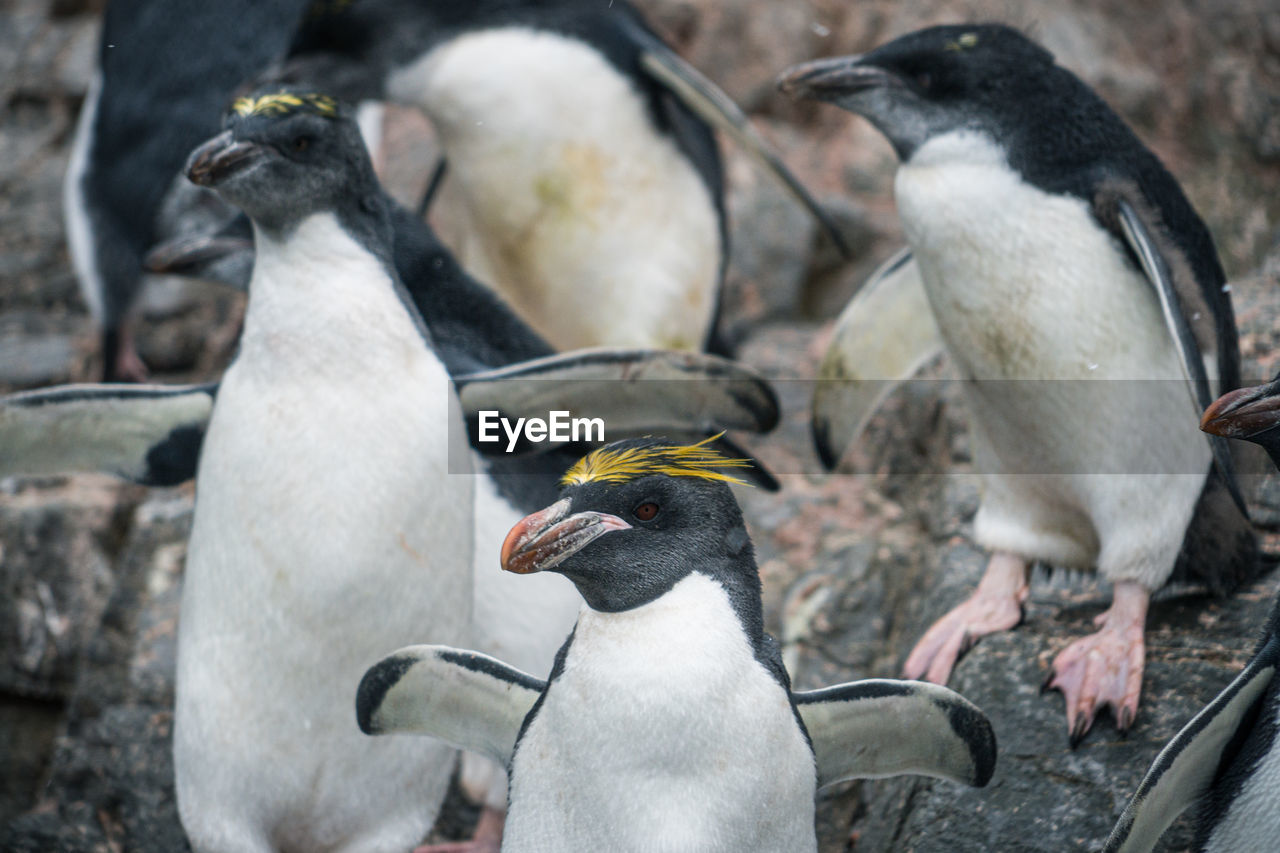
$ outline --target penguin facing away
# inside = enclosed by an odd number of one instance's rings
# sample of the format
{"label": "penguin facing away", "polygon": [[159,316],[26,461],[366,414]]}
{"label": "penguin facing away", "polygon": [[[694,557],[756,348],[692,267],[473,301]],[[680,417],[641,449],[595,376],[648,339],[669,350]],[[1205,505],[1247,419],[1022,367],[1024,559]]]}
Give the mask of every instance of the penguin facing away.
{"label": "penguin facing away", "polygon": [[163,3],[111,0],[105,11],[96,71],[81,111],[64,186],[64,210],[70,254],[85,300],[103,333],[104,378],[140,381],[147,373],[133,345],[127,316],[141,283],[143,255],[160,236],[157,219],[176,181],[188,151],[217,131],[220,115],[235,87],[284,53],[308,4],[302,0],[267,3],[239,0],[214,4],[173,0]]}
{"label": "penguin facing away", "polygon": [[[1144,658],[1143,631],[1149,595],[1175,574],[1197,576],[1216,591],[1229,591],[1252,571],[1256,546],[1222,439],[1202,440],[1178,382],[1146,380],[1187,380],[1198,411],[1211,401],[1211,380],[1226,391],[1239,382],[1236,330],[1222,272],[1208,232],[1172,177],[1100,98],[1038,45],[1005,25],[962,25],[916,31],[860,56],[811,62],[784,72],[779,86],[796,96],[829,101],[867,118],[889,139],[900,159],[894,192],[908,242],[942,342],[961,375],[984,497],[975,522],[975,539],[994,553],[976,593],[933,626],[905,661],[905,674],[944,684],[962,652],[985,634],[1014,627],[1021,619],[1030,562],[1095,569],[1114,586],[1112,606],[1097,620],[1101,630],[1068,646],[1054,661],[1050,684],[1064,693],[1072,745],[1083,739],[1100,707],[1110,706],[1122,731],[1137,715]],[[1126,405],[1085,408],[1091,382],[1004,382],[1008,380],[1094,380],[1125,380]],[[1143,420],[1160,428],[1134,429],[1129,405],[1160,414]],[[828,456],[835,459],[845,439],[827,424]],[[913,336],[923,352],[935,339],[924,333]]]}
{"label": "penguin facing away", "polygon": [[[405,627],[430,623],[437,637],[471,638],[472,532],[519,519],[555,481],[519,459],[482,463],[482,478],[449,472],[449,430],[450,370],[466,416],[487,405],[519,417],[547,403],[546,393],[503,393],[532,385],[562,388],[557,406],[610,416],[610,393],[628,404],[612,423],[622,430],[669,426],[697,430],[722,419],[745,428],[770,428],[777,420],[776,398],[758,375],[707,355],[606,350],[557,356],[492,295],[465,276],[418,219],[386,205],[355,126],[329,97],[305,92],[267,90],[237,101],[226,131],[193,153],[188,172],[251,215],[259,248],[241,352],[219,386],[80,386],[14,395],[0,401],[0,470],[14,474],[104,469],[141,482],[172,483],[200,474],[180,633],[175,757],[181,818],[196,849],[323,849],[345,838],[353,849],[404,848],[420,839],[432,822],[452,766],[452,752],[432,742],[387,752],[347,748],[356,726],[329,695],[335,674],[352,667],[350,682],[388,645],[420,637]],[[516,596],[501,584],[478,585],[475,594],[476,643],[521,658],[530,670],[546,672],[580,600],[570,584],[560,582]],[[391,577],[425,579],[422,595],[401,597],[390,613],[371,616],[364,606]],[[276,739],[268,730],[303,711],[303,728]],[[335,630],[344,635],[336,651],[315,639]],[[259,655],[263,640],[280,643],[280,655]],[[593,380],[587,400],[579,382],[527,380]],[[292,569],[301,554],[307,560],[305,576]]]}
{"label": "penguin facing away", "polygon": [[[1233,681],[1165,746],[1153,763],[1106,842],[1103,853],[1148,853],[1168,827],[1187,807],[1196,806],[1195,850],[1204,853],[1273,849],[1280,832],[1280,680],[1275,676],[1280,663],[1280,596],[1271,609],[1251,660]],[[1280,379],[1224,394],[1203,415],[1202,428],[1214,434],[1246,440],[1262,445],[1280,468]]]}
{"label": "penguin facing away", "polygon": [[485,655],[439,646],[413,646],[394,653],[366,672],[357,692],[357,718],[366,733],[427,733],[490,756],[509,768],[511,794],[503,851],[613,849],[814,850],[814,794],[817,787],[850,777],[920,773],[985,786],[995,767],[995,737],[983,713],[955,693],[938,686],[874,680],[793,694],[776,642],[764,632],[758,572],[740,511],[727,483],[741,481],[722,470],[740,465],[705,446],[672,446],[653,439],[632,439],[595,450],[565,473],[560,500],[513,526],[502,547],[501,568],[522,575],[551,571],[570,578],[586,602],[546,682]]}
{"label": "penguin facing away", "polygon": [[420,107],[435,124],[448,168],[442,191],[449,242],[470,274],[499,291],[557,350],[606,345],[702,349],[713,330],[727,250],[722,167],[712,128],[724,129],[780,179],[844,249],[835,227],[727,96],[663,44],[630,2],[481,0],[469,3],[363,0],[302,26],[283,79],[330,80],[349,98],[382,97]]}

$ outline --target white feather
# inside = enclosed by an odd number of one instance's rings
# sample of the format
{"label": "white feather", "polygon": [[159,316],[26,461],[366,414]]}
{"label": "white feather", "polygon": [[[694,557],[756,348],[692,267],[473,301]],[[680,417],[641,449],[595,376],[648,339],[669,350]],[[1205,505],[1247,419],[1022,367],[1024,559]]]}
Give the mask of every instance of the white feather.
{"label": "white feather", "polygon": [[393,98],[420,106],[436,124],[450,169],[447,185],[456,204],[438,204],[443,231],[470,272],[502,293],[540,333],[561,350],[604,345],[700,349],[713,316],[722,248],[717,214],[708,188],[670,138],[655,130],[647,103],[631,82],[588,44],[563,36],[518,27],[471,33],[451,41],[394,75],[390,87]]}
{"label": "white feather", "polygon": [[177,797],[183,823],[196,851],[285,849],[375,851],[409,849],[431,825],[448,783],[454,752],[431,739],[368,739],[355,725],[354,692],[365,669],[393,649],[422,640],[466,645],[469,635],[473,477],[449,471],[447,456],[449,381],[442,364],[425,345],[380,265],[327,214],[310,218],[283,244],[257,233],[257,258],[239,356],[223,380],[202,454],[179,633],[175,741]]}
{"label": "white feather", "polygon": [[[1022,180],[1006,161],[1001,147],[981,133],[963,130],[927,142],[897,173],[895,191],[903,226],[918,263],[938,326],[952,358],[969,381],[965,385],[977,465],[987,487],[974,529],[981,544],[1064,566],[1096,567],[1111,580],[1133,580],[1157,588],[1170,574],[1209,466],[1210,454],[1188,407],[1177,355],[1153,288],[1127,260],[1119,244],[1098,226],[1082,200],[1043,192]],[[1082,380],[1021,382],[1004,380]]]}
{"label": "white feather", "polygon": [[104,286],[96,264],[96,253],[93,227],[84,193],[83,183],[87,173],[96,115],[101,92],[101,71],[94,70],[78,119],[67,171],[63,186],[63,212],[70,257],[82,293],[93,317],[101,324],[104,318]]}
{"label": "white feather", "polygon": [[816,849],[813,802],[816,778],[813,755],[795,719],[786,693],[755,658],[723,587],[704,575],[692,574],[655,602],[613,615],[583,608],[562,675],[549,687],[541,706],[518,744],[512,764],[512,792],[503,850],[508,853],[572,851],[603,849],[626,851],[795,851]]}

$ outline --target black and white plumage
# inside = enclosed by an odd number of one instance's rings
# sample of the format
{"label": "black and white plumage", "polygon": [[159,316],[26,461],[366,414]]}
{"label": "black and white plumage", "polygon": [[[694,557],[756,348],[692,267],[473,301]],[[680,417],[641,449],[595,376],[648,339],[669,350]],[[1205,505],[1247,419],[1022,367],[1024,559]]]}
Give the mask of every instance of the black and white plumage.
{"label": "black and white plumage", "polygon": [[702,349],[712,334],[727,251],[722,168],[712,128],[722,128],[744,144],[836,235],[823,213],[727,97],[663,43],[629,2],[494,0],[467,3],[360,0],[303,28],[295,45],[290,76],[335,81],[349,97],[382,97],[421,107],[435,125],[448,167],[438,211],[455,252],[475,278],[495,288],[558,350],[605,345]]}
{"label": "black and white plumage", "polygon": [[[1168,826],[1187,808],[1196,807],[1195,849],[1201,853],[1272,849],[1280,831],[1280,680],[1275,675],[1280,663],[1280,597],[1273,605],[1251,659],[1239,675],[1174,737],[1158,755],[1108,839],[1103,853],[1145,853],[1153,849]],[[1280,377],[1268,384],[1233,391],[1220,397],[1203,415],[1202,428],[1217,435],[1251,441],[1262,446],[1280,468]]]}
{"label": "black and white plumage", "polygon": [[[1207,230],[1168,172],[1100,98],[1042,48],[1011,28],[992,24],[921,29],[857,57],[816,61],[787,71],[780,85],[798,96],[827,100],[866,117],[889,139],[900,159],[894,196],[940,338],[962,378],[984,498],[975,523],[976,539],[995,552],[977,594],[934,626],[907,660],[907,675],[945,682],[958,655],[979,636],[1018,624],[1030,561],[1096,570],[1115,585],[1114,606],[1099,620],[1103,630],[1068,647],[1054,663],[1053,684],[1065,692],[1072,743],[1084,736],[1098,708],[1110,704],[1124,730],[1137,712],[1143,658],[1142,631],[1149,594],[1176,573],[1197,575],[1216,590],[1229,590],[1252,570],[1255,542],[1232,478],[1225,444],[1197,433],[1193,406],[1208,405],[1212,379],[1227,390],[1240,378],[1236,334],[1225,279]],[[860,418],[814,426],[833,460]],[[1120,405],[1090,406],[1104,387],[1092,379],[1122,380]],[[933,342],[927,330],[914,337],[923,352]],[[1140,425],[1128,414],[1141,409]]]}
{"label": "black and white plumage", "polygon": [[[726,413],[740,425],[773,426],[777,403],[764,381],[709,355],[603,351],[557,355],[490,293],[468,278],[413,215],[387,205],[354,123],[325,95],[272,89],[238,100],[226,131],[193,153],[187,172],[243,208],[253,221],[257,254],[241,351],[217,388],[92,386],[15,395],[0,402],[0,436],[33,447],[32,432],[44,429],[40,453],[0,455],[3,472],[97,469],[145,481],[186,479],[199,467],[198,500],[186,575],[179,649],[175,755],[180,814],[196,849],[268,849],[273,843],[316,850],[343,836],[357,850],[409,846],[429,828],[449,778],[453,753],[438,743],[370,750],[331,690],[354,679],[385,649],[421,637],[410,624],[519,658],[528,669],[546,671],[580,600],[570,584],[549,576],[539,588],[472,580],[475,569],[496,563],[501,533],[555,488],[534,457],[479,461],[466,450],[466,426],[449,402],[458,386],[464,415],[471,396],[518,416],[532,414],[494,389],[511,380],[510,366],[523,359],[525,379],[594,379],[589,398],[570,381],[560,399],[568,409],[609,414],[605,380],[632,406],[616,422],[619,429],[663,427],[672,396],[683,397],[674,420],[699,430]],[[422,579],[423,588],[375,616],[366,607],[393,580]],[[710,372],[724,382],[645,383],[632,377],[707,378]],[[492,553],[473,556],[474,539],[489,542]],[[279,654],[260,655],[265,641]],[[485,476],[466,476],[474,463]]]}
{"label": "black and white plumage", "polygon": [[[236,87],[286,52],[308,0],[263,3],[245,0],[217,3],[111,0],[105,10],[96,71],[82,108],[64,188],[64,212],[72,261],[86,301],[103,333],[104,373],[107,379],[140,379],[146,372],[132,345],[126,318],[142,281],[144,255],[162,235],[158,230],[161,208],[177,183],[186,184],[180,170],[191,148],[217,131],[221,114]],[[219,204],[207,194],[187,193],[190,205]]]}
{"label": "black and white plumage", "polygon": [[733,495],[713,467],[727,461],[704,446],[672,447],[650,438],[616,443],[594,452],[568,472],[560,501],[516,524],[502,545],[502,568],[522,575],[550,571],[572,579],[586,602],[548,680],[541,681],[488,656],[437,646],[411,646],[392,655],[366,673],[356,696],[360,727],[372,734],[431,733],[508,765],[511,783],[504,851],[611,849],[815,850],[813,804],[816,787],[851,777],[921,773],[984,786],[994,770],[996,740],[981,711],[944,687],[876,680],[793,694],[777,645],[763,630],[760,585],[751,543]]}

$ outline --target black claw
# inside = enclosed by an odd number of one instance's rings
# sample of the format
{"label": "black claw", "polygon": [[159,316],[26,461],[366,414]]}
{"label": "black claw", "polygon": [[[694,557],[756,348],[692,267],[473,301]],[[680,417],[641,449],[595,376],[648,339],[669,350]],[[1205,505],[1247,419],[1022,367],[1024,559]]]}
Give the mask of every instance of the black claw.
{"label": "black claw", "polygon": [[1117,720],[1117,729],[1122,737],[1127,737],[1129,730],[1133,724],[1134,720],[1133,712],[1129,708],[1124,708],[1119,712]]}
{"label": "black claw", "polygon": [[1076,722],[1072,730],[1069,740],[1070,748],[1074,751],[1083,740],[1090,728],[1091,722],[1082,716]]}
{"label": "black claw", "polygon": [[1043,682],[1040,688],[1040,694],[1043,695],[1053,689],[1053,683],[1057,674],[1050,670],[1050,672]]}

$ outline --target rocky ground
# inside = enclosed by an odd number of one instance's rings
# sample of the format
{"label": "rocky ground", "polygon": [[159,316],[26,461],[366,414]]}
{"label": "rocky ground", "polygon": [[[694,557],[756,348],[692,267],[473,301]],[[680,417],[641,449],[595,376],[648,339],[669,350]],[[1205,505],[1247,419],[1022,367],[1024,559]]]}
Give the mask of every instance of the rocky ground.
{"label": "rocky ground", "polygon": [[[855,52],[925,23],[996,18],[1025,25],[1106,97],[1174,171],[1213,231],[1232,282],[1248,377],[1273,374],[1280,335],[1280,9],[1275,0],[1033,3],[863,0],[641,0],[645,9],[685,54],[743,104],[841,220],[860,256],[844,265],[815,240],[812,225],[737,152],[728,149],[734,246],[728,294],[729,327],[742,338],[741,358],[775,375],[788,416],[777,433],[751,444],[784,478],[779,495],[747,490],[741,495],[759,551],[770,629],[784,640],[793,677],[801,688],[895,672],[926,625],[967,594],[985,562],[969,535],[979,487],[968,466],[963,408],[945,384],[918,383],[897,394],[845,460],[847,474],[820,475],[808,441],[806,378],[811,377],[832,316],[869,270],[899,244],[888,186],[893,154],[866,124],[833,109],[789,104],[767,82],[785,65],[820,55]],[[0,849],[172,851],[186,846],[173,808],[169,746],[175,625],[193,493],[190,487],[147,490],[96,476],[0,484]],[[1000,764],[986,790],[913,778],[848,784],[823,793],[819,809],[822,851],[1083,851],[1097,848],[1160,746],[1240,669],[1280,577],[1274,573],[1228,601],[1170,592],[1151,609],[1143,711],[1126,739],[1104,720],[1076,751],[1068,750],[1061,698],[1037,692],[1055,653],[1086,631],[1108,596],[1087,577],[1039,571],[1022,627],[982,641],[959,665],[952,685],[988,711],[1001,742]],[[91,378],[95,371],[93,330],[68,265],[60,214],[60,182],[93,57],[99,2],[11,0],[0,8],[0,387],[14,389]],[[163,382],[217,375],[232,349],[241,299],[216,289],[159,281],[145,296],[140,350]],[[417,118],[399,113],[391,123],[389,179],[405,198],[416,194],[431,154]],[[1269,545],[1280,514],[1280,491],[1273,482],[1250,483]],[[1186,850],[1190,835],[1181,823],[1162,849]]]}

